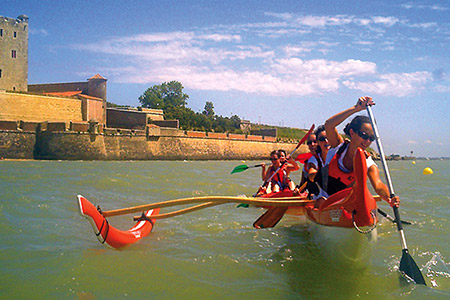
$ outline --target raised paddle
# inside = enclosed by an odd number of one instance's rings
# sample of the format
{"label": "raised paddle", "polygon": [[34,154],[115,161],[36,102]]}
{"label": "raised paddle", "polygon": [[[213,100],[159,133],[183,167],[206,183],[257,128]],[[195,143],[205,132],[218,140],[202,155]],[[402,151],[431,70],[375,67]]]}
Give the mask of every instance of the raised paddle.
{"label": "raised paddle", "polygon": [[248,166],[244,164],[245,165],[240,165],[235,167],[231,172],[231,174],[238,173],[238,172],[242,172],[250,168],[262,167],[261,166],[263,165],[261,164],[254,165],[252,166]]}
{"label": "raised paddle", "polygon": [[[258,229],[265,228],[270,228],[275,226],[281,219],[284,215],[288,208],[289,207],[270,207],[267,211],[256,220],[253,224],[254,227]],[[298,148],[302,144],[303,144],[308,137],[313,131],[315,127],[314,123],[309,130],[305,135],[299,142],[296,147],[291,153],[290,155],[291,157]],[[269,179],[264,182],[263,186],[272,179],[272,178],[279,170],[283,165],[275,171]],[[284,160],[283,164],[286,162]]]}
{"label": "raised paddle", "polygon": [[[424,278],[420,270],[415,262],[409,253],[406,242],[398,207],[393,206],[395,221],[400,237],[402,249],[402,255],[399,270],[408,278],[413,280],[417,284],[421,284],[426,285]],[[388,185],[390,196],[391,198],[395,196],[395,194],[390,176],[383,149],[374,117],[371,108],[371,106],[367,106],[367,111],[372,124],[373,129],[376,140],[377,146],[379,150],[382,164]]]}
{"label": "raised paddle", "polygon": [[313,156],[313,154],[309,152],[307,153],[303,153],[298,155],[295,159],[295,161],[298,161],[303,164],[306,163],[304,162]]}

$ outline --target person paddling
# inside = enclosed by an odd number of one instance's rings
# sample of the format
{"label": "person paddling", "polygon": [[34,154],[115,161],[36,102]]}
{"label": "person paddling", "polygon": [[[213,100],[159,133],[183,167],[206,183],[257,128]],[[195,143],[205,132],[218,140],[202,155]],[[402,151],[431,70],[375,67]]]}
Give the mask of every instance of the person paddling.
{"label": "person paddling", "polygon": [[[306,143],[310,152],[313,156],[317,155],[317,150],[318,144],[315,133],[311,133],[308,138]],[[305,160],[304,163],[302,170],[301,181],[300,179],[299,187],[302,186],[307,181],[308,177],[308,163],[311,158]]]}
{"label": "person paddling", "polygon": [[[345,134],[349,136],[350,140],[344,140],[335,128],[352,115],[365,109],[368,105],[375,105],[371,97],[360,97],[355,105],[329,118],[325,123],[326,133],[330,146],[324,166],[320,171],[321,188],[323,189],[316,205],[318,207],[328,196],[346,188],[350,186],[354,183],[355,179],[353,175],[353,160],[355,152],[358,147],[366,150],[375,139],[373,128],[368,117],[359,115],[354,118],[344,129]],[[375,191],[382,199],[386,201],[392,206],[399,206],[400,200],[397,195],[390,199],[389,189],[380,179],[378,167],[366,151],[367,175]]]}
{"label": "person paddling", "polygon": [[[281,164],[285,163],[284,164],[283,169],[284,169],[286,176],[283,184],[287,186],[292,191],[294,191],[295,187],[295,183],[289,177],[290,173],[296,171],[300,169],[300,167],[294,159],[289,155],[287,155],[286,151],[282,149],[278,150],[279,159]],[[286,186],[282,187],[286,188]]]}
{"label": "person paddling", "polygon": [[319,195],[319,189],[315,182],[315,178],[320,169],[322,168],[326,159],[330,146],[327,137],[325,127],[323,124],[316,129],[315,135],[317,139],[317,145],[315,154],[308,160],[307,165],[307,178],[308,182],[307,187],[310,195]]}
{"label": "person paddling", "polygon": [[[264,192],[268,194],[274,192],[278,192],[288,188],[294,191],[295,184],[290,180],[288,176],[291,171],[298,170],[299,168],[298,164],[290,157],[286,158],[285,152],[275,150],[270,153],[270,158],[272,162],[271,166],[266,170],[265,164],[262,162],[262,170],[261,175],[264,182],[268,181],[270,178],[270,182],[267,182],[267,186]],[[277,172],[274,176],[274,172]]]}

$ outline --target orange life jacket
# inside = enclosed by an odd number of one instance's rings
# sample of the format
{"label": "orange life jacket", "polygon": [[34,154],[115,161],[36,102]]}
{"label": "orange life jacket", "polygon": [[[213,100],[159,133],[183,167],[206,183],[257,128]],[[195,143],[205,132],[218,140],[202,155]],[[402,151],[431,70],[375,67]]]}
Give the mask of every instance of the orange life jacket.
{"label": "orange life jacket", "polygon": [[[343,172],[339,166],[338,162],[342,154],[349,145],[349,141],[346,140],[337,152],[328,165],[321,169],[321,176],[319,176],[321,179],[321,187],[330,195],[331,195],[339,191],[352,186],[355,180],[355,176],[353,171],[349,172]],[[366,159],[369,155],[365,150]]]}

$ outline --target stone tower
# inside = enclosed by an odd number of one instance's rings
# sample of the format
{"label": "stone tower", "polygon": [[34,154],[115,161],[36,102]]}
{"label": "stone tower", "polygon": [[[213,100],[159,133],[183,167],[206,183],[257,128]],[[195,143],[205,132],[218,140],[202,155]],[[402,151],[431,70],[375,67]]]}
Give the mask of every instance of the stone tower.
{"label": "stone tower", "polygon": [[96,75],[88,79],[88,95],[103,99],[103,119],[105,123],[106,121],[106,112],[107,102],[106,104],[107,98],[107,87],[106,85],[107,79],[98,74],[96,74]]}
{"label": "stone tower", "polygon": [[0,89],[3,89],[11,91],[27,91],[28,81],[28,17],[25,15],[21,15],[14,19],[0,16]]}

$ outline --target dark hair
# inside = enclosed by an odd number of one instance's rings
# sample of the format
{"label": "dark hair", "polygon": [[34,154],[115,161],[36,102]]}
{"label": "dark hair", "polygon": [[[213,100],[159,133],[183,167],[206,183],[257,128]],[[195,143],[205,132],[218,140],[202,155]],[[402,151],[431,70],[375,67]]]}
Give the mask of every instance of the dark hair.
{"label": "dark hair", "polygon": [[371,123],[369,118],[367,116],[359,115],[355,117],[354,117],[352,121],[346,125],[344,129],[344,133],[349,136],[350,136],[350,129],[353,129],[353,131],[358,131],[360,130],[362,125],[366,123]]}
{"label": "dark hair", "polygon": [[[318,127],[314,133],[316,135],[316,139],[318,139],[318,137],[321,132],[325,132],[326,134],[326,130],[324,125],[322,125],[318,126]],[[316,151],[317,154],[321,153],[322,149],[321,150],[320,145],[318,145]]]}
{"label": "dark hair", "polygon": [[318,126],[318,127],[314,133],[316,136],[317,138],[318,136],[321,132],[326,131],[325,128],[325,126],[323,125],[322,125]]}
{"label": "dark hair", "polygon": [[285,150],[281,149],[277,151],[279,152],[277,153],[280,158],[281,155],[279,154],[284,153],[284,156],[287,156],[287,154]]}
{"label": "dark hair", "polygon": [[274,150],[270,153],[270,157],[271,156],[275,154],[276,154],[278,158],[279,156],[278,151],[276,150]]}

